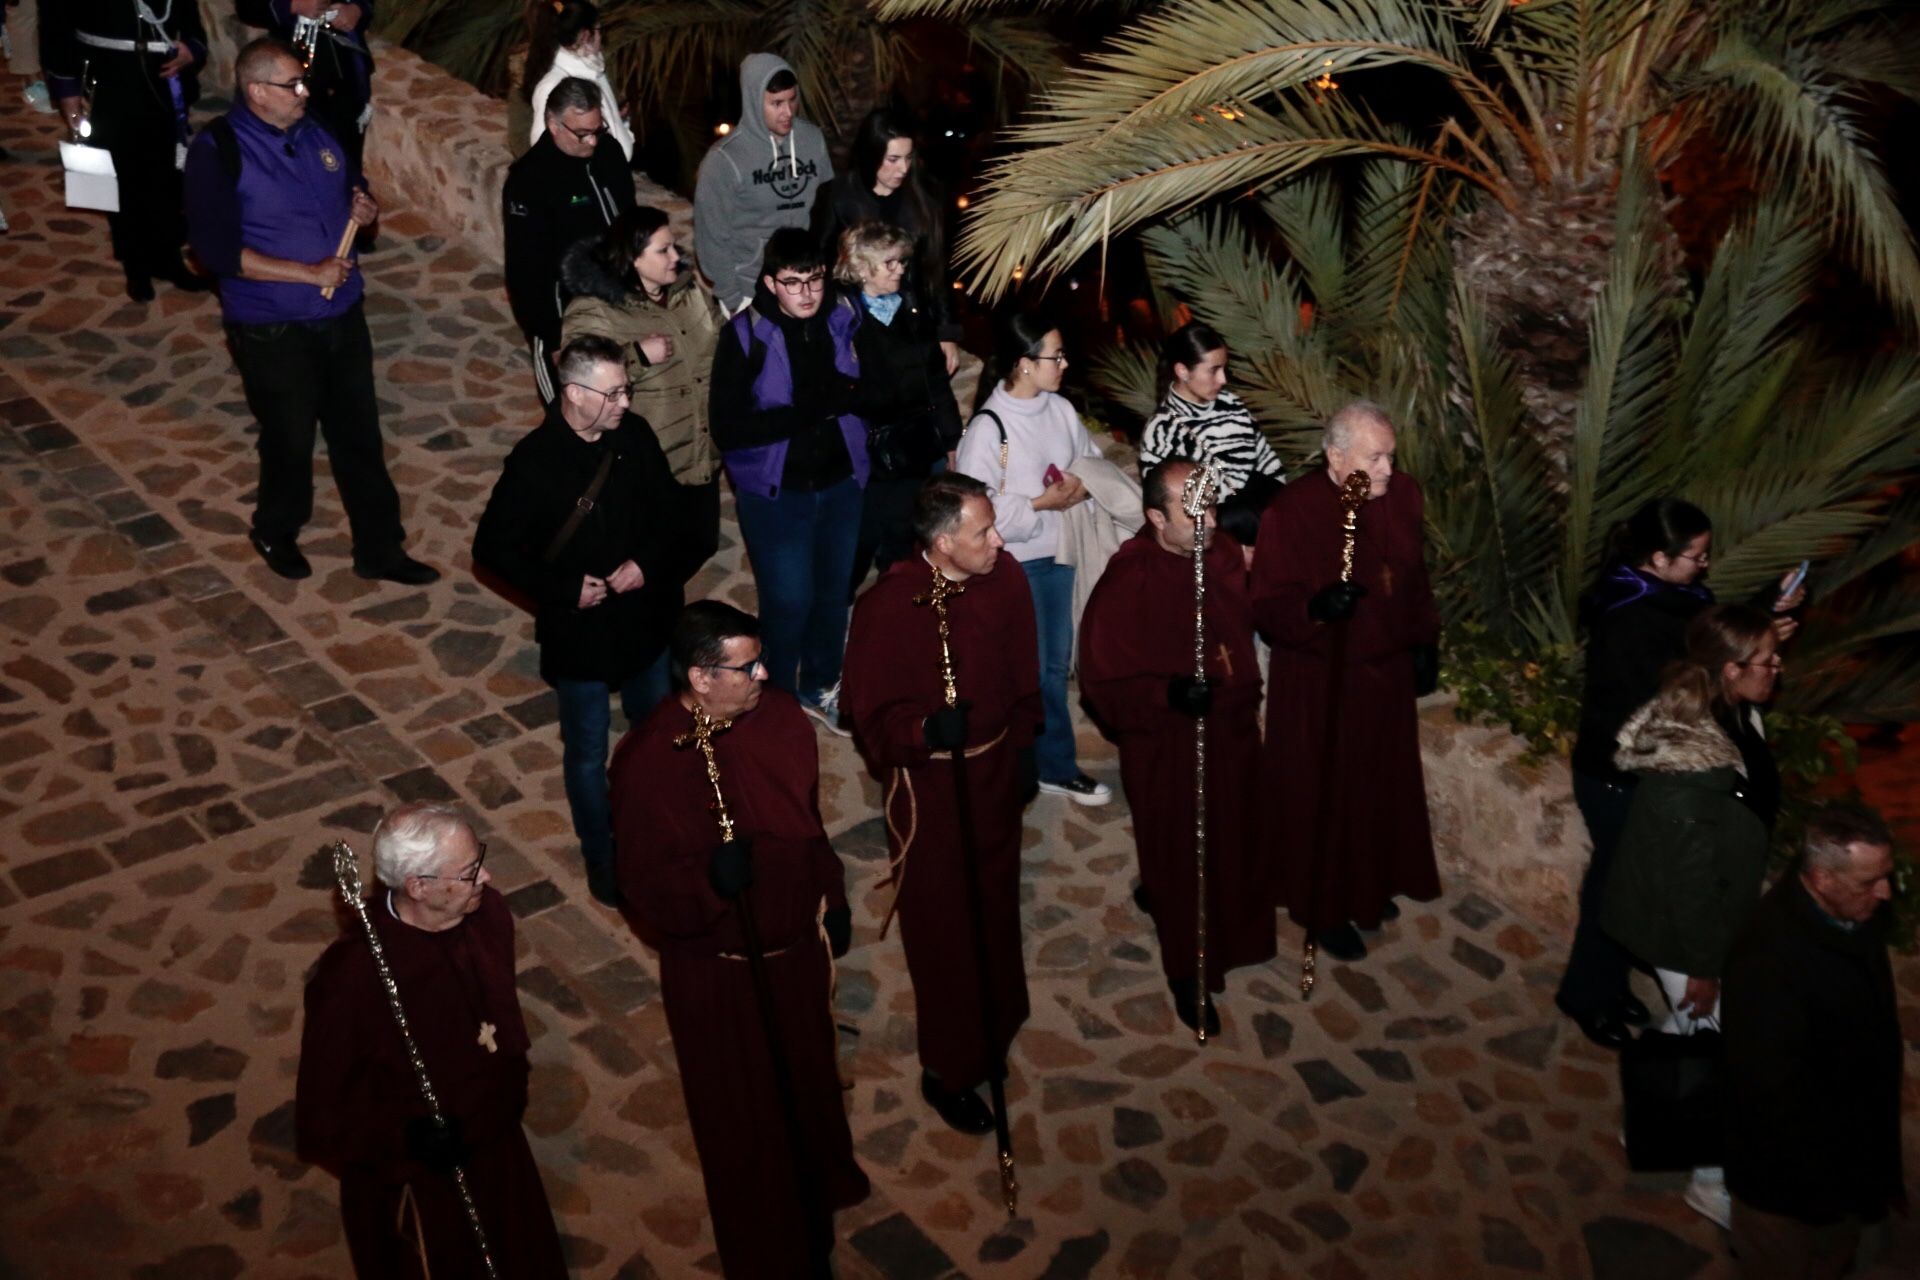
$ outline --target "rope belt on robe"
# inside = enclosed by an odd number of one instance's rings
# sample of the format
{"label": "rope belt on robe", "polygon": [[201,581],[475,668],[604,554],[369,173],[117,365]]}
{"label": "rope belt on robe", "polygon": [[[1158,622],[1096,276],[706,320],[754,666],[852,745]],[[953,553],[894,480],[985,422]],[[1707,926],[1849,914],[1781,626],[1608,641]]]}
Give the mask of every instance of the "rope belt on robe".
{"label": "rope belt on robe", "polygon": [[[888,883],[894,887],[894,894],[883,919],[879,937],[885,939],[897,909],[899,895],[904,876],[907,855],[917,835],[917,801],[909,770],[897,766],[893,771],[883,803],[883,813],[889,833],[894,836],[898,846],[898,852],[890,858]],[[895,825],[893,815],[893,799],[904,789],[908,805],[908,825],[904,833]],[[1004,729],[990,741],[965,750],[964,756],[969,759],[978,757],[1000,746],[1008,732]],[[937,754],[931,758],[938,762],[946,757]]]}

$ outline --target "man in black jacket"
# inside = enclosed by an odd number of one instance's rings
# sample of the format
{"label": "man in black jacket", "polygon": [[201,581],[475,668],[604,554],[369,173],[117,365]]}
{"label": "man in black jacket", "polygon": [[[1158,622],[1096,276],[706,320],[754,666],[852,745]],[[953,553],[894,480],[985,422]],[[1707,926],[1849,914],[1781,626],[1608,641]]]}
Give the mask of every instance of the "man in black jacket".
{"label": "man in black jacket", "polygon": [[601,234],[619,215],[635,206],[633,181],[619,147],[598,145],[605,133],[599,89],[587,80],[571,77],[558,81],[545,107],[545,132],[531,148],[510,166],[502,191],[506,282],[513,317],[530,344],[537,389],[544,404],[551,405],[556,393],[553,358],[560,346],[564,302],[560,286],[560,263],[567,250],[586,237]]}
{"label": "man in black jacket", "polygon": [[606,764],[611,719],[610,692],[618,691],[629,724],[637,724],[668,691],[666,650],[688,572],[676,538],[679,501],[672,473],[649,425],[626,410],[631,396],[621,347],[601,337],[580,337],[561,351],[557,363],[559,392],[544,421],[511,450],[476,531],[472,558],[533,602],[541,674],[557,691],[566,790],[592,893],[605,904],[618,905]]}
{"label": "man in black jacket", "polygon": [[1887,944],[1892,866],[1891,837],[1885,823],[1871,811],[1835,806],[1810,819],[1798,867],[1775,885],[1754,911],[1725,968],[1721,1012],[1726,1052],[1728,1142],[1724,1169],[1733,1200],[1732,1239],[1742,1279],[1839,1277],[1852,1265],[1864,1224],[1877,1221],[1904,1199],[1901,1149],[1902,1039]]}

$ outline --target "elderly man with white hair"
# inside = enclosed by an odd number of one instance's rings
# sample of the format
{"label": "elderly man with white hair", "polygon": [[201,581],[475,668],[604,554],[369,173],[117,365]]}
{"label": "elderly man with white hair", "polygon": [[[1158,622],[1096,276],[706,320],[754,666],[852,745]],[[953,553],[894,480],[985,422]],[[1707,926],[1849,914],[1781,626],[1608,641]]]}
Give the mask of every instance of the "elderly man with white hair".
{"label": "elderly man with white hair", "polygon": [[454,806],[417,802],[392,811],[373,832],[376,889],[366,907],[446,1122],[433,1123],[367,940],[357,928],[328,946],[308,983],[295,1105],[298,1153],[340,1178],[342,1215],[355,1272],[360,1277],[417,1275],[476,1277],[486,1274],[452,1172],[464,1169],[498,1275],[558,1280],[568,1274],[541,1179],[520,1124],[527,1102],[529,1038],[514,985],[514,920],[485,867],[486,847]]}
{"label": "elderly man with white hair", "polygon": [[[1267,838],[1279,863],[1280,900],[1327,954],[1350,963],[1365,957],[1361,933],[1397,916],[1396,896],[1428,901],[1439,895],[1419,751],[1414,699],[1436,682],[1439,623],[1425,562],[1422,491],[1412,477],[1395,473],[1396,430],[1382,406],[1358,400],[1331,416],[1324,435],[1325,471],[1284,487],[1264,512],[1250,578],[1255,625],[1273,647],[1262,773],[1276,803]],[[1357,515],[1350,575],[1343,575],[1345,513],[1340,490],[1355,472],[1365,472],[1369,485]]]}

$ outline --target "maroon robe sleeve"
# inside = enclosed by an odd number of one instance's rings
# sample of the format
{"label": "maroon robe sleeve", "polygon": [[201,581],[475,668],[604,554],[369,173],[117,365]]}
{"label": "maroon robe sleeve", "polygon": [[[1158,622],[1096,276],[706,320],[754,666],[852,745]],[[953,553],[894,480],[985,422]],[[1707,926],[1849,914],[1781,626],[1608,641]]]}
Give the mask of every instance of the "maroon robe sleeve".
{"label": "maroon robe sleeve", "polygon": [[1142,613],[1172,607],[1167,600],[1154,598],[1152,577],[1146,573],[1148,555],[1159,551],[1146,532],[1127,543],[1113,558],[1091,594],[1082,617],[1079,648],[1080,690],[1099,721],[1116,734],[1159,733],[1181,718],[1167,703],[1167,686],[1172,676],[1184,673],[1173,666],[1159,628],[1143,625]]}
{"label": "maroon robe sleeve", "polygon": [[931,618],[910,617],[908,611],[931,612],[911,605],[911,590],[903,575],[893,570],[856,602],[844,662],[848,708],[863,753],[875,768],[915,768],[928,763],[931,754],[924,737],[924,719],[938,708],[927,705],[925,677],[915,671],[909,657],[921,648],[910,634],[912,623],[924,628],[935,626]]}
{"label": "maroon robe sleeve", "polygon": [[1411,494],[1407,523],[1414,558],[1409,566],[1408,601],[1409,634],[1406,640],[1410,646],[1437,644],[1440,636],[1441,622],[1432,590],[1430,574],[1427,567],[1424,521],[1424,495],[1419,486],[1409,477],[1404,477]]}
{"label": "maroon robe sleeve", "polygon": [[387,1166],[399,1159],[399,1116],[386,1112],[373,1092],[365,1088],[366,1018],[375,1012],[391,1017],[384,1009],[369,1009],[370,1000],[381,993],[370,965],[350,949],[367,945],[362,938],[341,938],[326,951],[304,993],[305,1011],[295,1097],[296,1147],[301,1158],[341,1177],[350,1168]]}
{"label": "maroon robe sleeve", "polygon": [[610,793],[617,853],[616,870],[629,919],[642,939],[657,947],[666,939],[706,935],[728,906],[712,889],[707,878],[709,859],[721,841],[717,824],[706,808],[704,769],[698,775],[684,766],[694,751],[676,752],[672,746],[673,726],[668,724],[667,705],[621,739],[609,766]]}
{"label": "maroon robe sleeve", "polygon": [[[1306,477],[1283,488],[1263,514],[1250,583],[1256,627],[1271,645],[1317,654],[1326,652],[1326,627],[1307,616],[1307,605],[1314,594],[1333,579],[1322,580],[1315,570],[1324,557],[1320,554],[1328,539],[1340,536],[1337,524],[1327,523],[1325,529],[1315,528],[1311,517],[1318,506],[1305,486],[1326,482],[1323,475]],[[1339,563],[1337,545],[1334,549],[1334,564]]]}

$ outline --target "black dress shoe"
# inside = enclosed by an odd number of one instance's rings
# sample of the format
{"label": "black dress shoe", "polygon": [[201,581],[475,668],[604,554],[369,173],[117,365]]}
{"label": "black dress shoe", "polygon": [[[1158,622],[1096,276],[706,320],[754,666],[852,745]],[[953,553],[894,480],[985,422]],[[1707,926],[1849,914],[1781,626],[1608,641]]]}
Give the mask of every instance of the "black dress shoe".
{"label": "black dress shoe", "polygon": [[1144,884],[1136,885],[1132,892],[1132,900],[1135,906],[1144,914],[1151,916],[1150,900]]}
{"label": "black dress shoe", "polygon": [[624,898],[611,863],[598,864],[590,863],[586,867],[589,890],[594,899],[607,907],[618,909],[624,905]]}
{"label": "black dress shoe", "polygon": [[1351,963],[1364,959],[1368,953],[1367,948],[1356,927],[1351,922],[1314,935],[1319,950],[1341,961]]}
{"label": "black dress shoe", "polygon": [[[1191,981],[1169,982],[1177,1017],[1190,1030],[1198,1030],[1200,1014],[1195,1001],[1195,983]],[[1221,1030],[1221,1020],[1210,996],[1205,1002],[1204,1009],[1206,1032],[1209,1036],[1217,1036]]]}
{"label": "black dress shoe", "polygon": [[1395,901],[1389,897],[1380,910],[1380,918],[1382,922],[1394,921],[1400,918],[1401,910]]}
{"label": "black dress shoe", "polygon": [[292,580],[306,579],[312,575],[311,565],[292,538],[266,540],[256,532],[250,532],[249,541],[268,567],[279,576]]}
{"label": "black dress shoe", "polygon": [[978,1136],[992,1132],[996,1128],[992,1111],[975,1090],[947,1090],[931,1072],[923,1072],[921,1087],[922,1096],[949,1126],[962,1133]]}
{"label": "black dress shoe", "polygon": [[385,580],[412,586],[428,585],[440,579],[439,571],[400,552],[394,552],[391,556],[378,562],[366,563],[356,560],[353,567],[356,576],[369,580]]}
{"label": "black dress shoe", "polygon": [[1627,1026],[1614,1012],[1605,1011],[1576,1017],[1575,1021],[1589,1040],[1604,1048],[1618,1050],[1633,1037]]}
{"label": "black dress shoe", "polygon": [[1630,1027],[1644,1027],[1651,1022],[1651,1013],[1645,1004],[1632,995],[1627,995],[1616,1005],[1615,1012],[1620,1021]]}
{"label": "black dress shoe", "polygon": [[144,273],[128,272],[126,276],[126,294],[130,300],[140,303],[147,303],[154,300],[155,292],[151,278]]}

